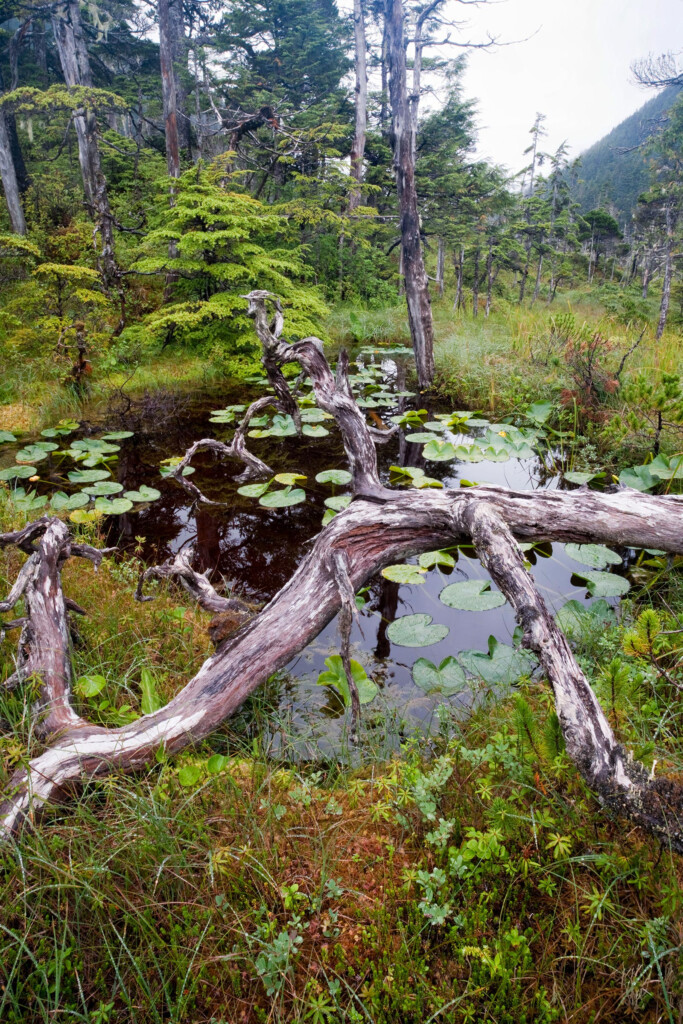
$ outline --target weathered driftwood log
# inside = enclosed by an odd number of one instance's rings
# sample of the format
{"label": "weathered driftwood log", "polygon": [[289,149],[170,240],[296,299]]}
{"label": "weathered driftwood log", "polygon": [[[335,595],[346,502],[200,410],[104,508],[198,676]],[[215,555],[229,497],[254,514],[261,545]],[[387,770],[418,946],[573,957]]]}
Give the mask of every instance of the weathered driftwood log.
{"label": "weathered driftwood log", "polygon": [[[639,823],[683,853],[683,794],[678,783],[665,777],[654,779],[622,749],[565,639],[549,613],[524,566],[516,541],[565,541],[654,548],[683,553],[683,497],[652,497],[627,489],[602,494],[588,491],[529,493],[484,486],[458,491],[393,491],[381,486],[372,437],[348,387],[344,359],[335,381],[316,339],[289,346],[275,337],[266,314],[267,293],[251,293],[250,300],[259,335],[276,363],[298,359],[311,378],[319,406],[334,415],[343,437],[353,476],[354,500],[321,533],[293,576],[269,604],[223,644],[167,706],[118,729],[97,727],[76,716],[70,704],[69,607],[61,588],[60,568],[69,555],[97,559],[99,553],[72,542],[65,524],[46,517],[18,532],[0,536],[0,548],[14,543],[29,556],[2,611],[9,611],[23,594],[26,608],[18,672],[41,678],[41,689],[37,712],[51,744],[15,774],[0,813],[0,826],[9,837],[46,802],[56,800],[71,786],[116,770],[137,770],[150,762],[160,747],[173,754],[209,735],[244,702],[248,695],[310,642],[341,610],[342,656],[348,673],[348,630],[353,612],[351,595],[384,566],[424,551],[471,539],[492,576],[513,607],[528,647],[535,651],[554,691],[557,711],[569,753],[581,775],[605,805]],[[177,576],[199,603],[212,610],[224,610],[226,600],[191,565],[188,553],[144,575]]]}

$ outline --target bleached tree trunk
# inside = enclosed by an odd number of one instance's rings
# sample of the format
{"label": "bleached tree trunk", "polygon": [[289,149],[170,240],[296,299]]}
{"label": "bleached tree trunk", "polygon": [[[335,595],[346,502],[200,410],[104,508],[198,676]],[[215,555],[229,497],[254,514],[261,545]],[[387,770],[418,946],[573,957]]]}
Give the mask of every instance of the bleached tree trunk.
{"label": "bleached tree trunk", "polygon": [[26,224],[18,181],[12,150],[9,126],[4,111],[0,110],[0,176],[13,232],[20,235],[26,235]]}
{"label": "bleached tree trunk", "polygon": [[391,106],[393,123],[393,146],[399,208],[403,267],[408,314],[419,385],[423,389],[431,386],[434,374],[433,335],[433,323],[427,276],[424,264],[420,234],[420,223],[415,178],[413,131],[407,93],[406,48],[404,30],[404,12],[401,0],[385,0],[384,13],[387,35]]}
{"label": "bleached tree trunk", "polygon": [[[4,684],[10,687],[31,676],[40,687],[33,722],[45,745],[43,751],[15,771],[0,809],[0,831],[9,839],[47,803],[63,798],[75,785],[118,771],[133,771],[152,763],[160,747],[169,756],[206,737],[239,708],[249,694],[307,645],[339,613],[340,651],[352,694],[349,638],[355,605],[353,594],[384,566],[423,552],[470,541],[496,584],[512,606],[526,646],[535,653],[550,684],[569,757],[601,802],[612,812],[647,829],[678,852],[683,852],[683,788],[677,777],[654,777],[622,748],[566,640],[540,596],[517,542],[553,541],[631,546],[683,553],[683,497],[655,497],[624,488],[612,493],[577,491],[516,492],[489,485],[453,490],[393,491],[383,486],[378,475],[374,436],[350,391],[347,357],[342,353],[335,377],[330,370],[318,339],[310,338],[290,345],[281,340],[284,324],[281,308],[265,291],[247,296],[263,351],[263,362],[276,395],[253,402],[230,445],[208,439],[195,443],[176,470],[181,471],[201,446],[244,460],[250,473],[272,473],[243,446],[249,420],[271,402],[280,410],[295,402],[280,367],[296,361],[311,379],[318,407],[334,416],[349,461],[354,499],[320,534],[288,583],[260,613],[221,643],[199,671],[166,706],[118,729],[93,725],[75,714],[71,702],[70,613],[84,613],[63,593],[61,571],[69,557],[83,557],[97,564],[104,554],[71,538],[66,522],[47,516],[13,533],[0,535],[0,549],[15,546],[27,556],[7,599],[0,603],[0,613],[6,614],[23,600],[24,616],[2,625],[5,630],[21,629],[16,673]],[[144,601],[143,582],[152,575],[173,578],[203,607],[215,611],[232,609],[234,599],[222,597],[194,567],[187,549],[171,563],[144,571],[136,596]]]}
{"label": "bleached tree trunk", "polygon": [[[97,225],[101,240],[100,264],[105,288],[120,287],[120,277],[115,258],[113,219],[108,196],[106,179],[102,171],[98,141],[97,119],[92,109],[81,107],[72,111],[78,144],[79,158],[86,200]],[[63,5],[53,8],[52,17],[53,32],[65,82],[70,89],[78,86],[92,87],[92,76],[78,0],[67,0]]]}
{"label": "bleached tree trunk", "polygon": [[472,299],[473,307],[472,309],[473,317],[477,319],[478,313],[478,306],[480,275],[480,251],[478,245],[474,252],[473,270]]}
{"label": "bleached tree trunk", "polygon": [[667,201],[665,214],[666,238],[664,257],[664,271],[660,309],[656,333],[657,341],[661,338],[666,326],[670,301],[673,261],[675,218],[672,201]]}
{"label": "bleached tree trunk", "polygon": [[534,291],[531,305],[533,306],[539,297],[540,291],[544,258],[543,254],[541,253],[538,260]]}
{"label": "bleached tree trunk", "polygon": [[457,312],[462,302],[464,259],[465,251],[464,246],[461,246],[456,257],[454,253],[454,267],[456,275],[456,290],[453,307],[453,310]]}
{"label": "bleached tree trunk", "polygon": [[350,157],[350,172],[357,185],[352,188],[349,197],[348,211],[356,209],[361,203],[361,185],[363,178],[363,165],[367,124],[367,50],[365,26],[364,0],[354,0],[353,20],[354,24],[355,62],[355,128]]}
{"label": "bleached tree trunk", "polygon": [[179,44],[178,29],[180,23],[182,40],[182,11],[180,0],[158,0],[159,45],[167,168],[170,177],[177,179],[180,175],[180,164],[179,97],[179,77],[177,71],[177,64]]}
{"label": "bleached tree trunk", "polygon": [[490,314],[492,298],[493,278],[493,254],[492,247],[489,246],[486,263],[487,288],[485,312],[485,317],[488,318]]}

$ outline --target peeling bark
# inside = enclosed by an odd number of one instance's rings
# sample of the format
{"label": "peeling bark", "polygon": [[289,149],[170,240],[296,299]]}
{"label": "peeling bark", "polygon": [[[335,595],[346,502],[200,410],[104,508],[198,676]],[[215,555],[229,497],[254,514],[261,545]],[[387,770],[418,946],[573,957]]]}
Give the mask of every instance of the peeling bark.
{"label": "peeling bark", "polygon": [[[285,362],[297,361],[311,378],[318,406],[334,415],[343,439],[353,477],[354,500],[321,532],[293,576],[265,608],[228,637],[167,706],[118,729],[94,726],[75,715],[70,702],[69,610],[78,610],[62,593],[60,569],[69,556],[99,560],[103,553],[71,541],[67,525],[47,516],[12,534],[0,535],[0,549],[14,544],[28,556],[0,613],[9,612],[23,597],[27,615],[4,626],[22,629],[18,673],[41,680],[36,717],[50,746],[16,772],[0,810],[0,829],[9,838],[46,803],[61,798],[69,787],[116,770],[133,771],[150,763],[160,746],[171,755],[205,738],[238,709],[252,691],[299,652],[340,612],[340,646],[357,722],[359,707],[350,671],[349,632],[355,606],[353,594],[384,566],[417,554],[471,539],[495,582],[508,599],[524,632],[524,643],[537,654],[552,687],[568,751],[580,773],[607,808],[636,822],[683,853],[683,793],[675,779],[653,778],[622,749],[564,637],[545,606],[515,541],[566,541],[662,549],[672,553],[683,553],[683,496],[649,496],[623,487],[611,493],[576,491],[517,492],[486,485],[460,490],[391,491],[379,481],[373,437],[351,394],[343,357],[335,379],[315,337],[290,345],[281,340],[282,314],[267,292],[253,292],[247,297],[272,381]],[[192,552],[188,548],[167,564],[145,571],[136,592],[141,600],[144,581],[154,576],[176,579],[203,608],[221,612],[230,610],[234,599],[220,595],[192,565]]]}

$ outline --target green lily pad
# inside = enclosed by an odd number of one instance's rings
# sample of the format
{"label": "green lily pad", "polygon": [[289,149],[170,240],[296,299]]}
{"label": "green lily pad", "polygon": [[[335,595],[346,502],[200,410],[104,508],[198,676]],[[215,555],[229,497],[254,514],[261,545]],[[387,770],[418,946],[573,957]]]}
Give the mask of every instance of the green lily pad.
{"label": "green lily pad", "polygon": [[352,500],[352,496],[347,494],[334,496],[325,499],[324,504],[329,508],[335,511],[340,511],[349,506]]}
{"label": "green lily pad", "polygon": [[399,646],[414,647],[428,646],[440,642],[448,635],[449,627],[441,624],[432,624],[432,616],[423,613],[419,613],[401,617],[397,619],[388,626],[387,635],[391,642]]}
{"label": "green lily pad", "polygon": [[120,493],[124,488],[121,484],[111,480],[98,481],[83,488],[84,493],[93,497],[104,496]]}
{"label": "green lily pad", "polygon": [[322,471],[315,476],[316,481],[323,484],[328,483],[330,484],[344,486],[350,483],[352,479],[351,473],[346,470],[340,469],[332,469]]}
{"label": "green lily pad", "polygon": [[410,433],[405,436],[406,441],[413,443],[420,443],[422,444],[436,440],[433,433],[424,431],[426,432],[416,432]]}
{"label": "green lily pad", "polygon": [[475,579],[451,584],[442,590],[439,596],[440,601],[449,607],[461,610],[476,611],[490,610],[505,604],[505,596],[498,591],[491,591],[489,581]]}
{"label": "green lily pad", "polygon": [[564,632],[578,640],[582,640],[593,635],[597,635],[616,624],[616,616],[614,610],[604,599],[593,601],[590,605],[583,604],[576,600],[570,600],[559,610],[555,616],[557,624]]}
{"label": "green lily pad", "polygon": [[123,431],[119,431],[111,432],[105,434],[101,436],[101,440],[106,441],[112,441],[126,439],[134,436],[134,431]]}
{"label": "green lily pad", "polygon": [[95,453],[112,454],[120,450],[120,446],[101,439],[94,439],[90,438],[72,442],[71,446],[74,450]]}
{"label": "green lily pad", "polygon": [[630,590],[630,583],[624,578],[613,573],[590,570],[585,570],[574,573],[586,581],[586,585],[591,596],[603,598],[622,596]]}
{"label": "green lily pad", "polygon": [[95,503],[95,511],[109,515],[121,515],[131,510],[133,506],[133,502],[126,498],[121,497],[112,499],[105,497],[97,497]]}
{"label": "green lily pad", "polygon": [[597,474],[588,472],[568,471],[563,474],[564,479],[570,482],[581,485],[587,483],[596,478]]}
{"label": "green lily pad", "polygon": [[35,466],[28,466],[22,465],[16,466],[8,467],[0,471],[0,481],[8,481],[14,479],[28,479],[37,474],[37,470]]}
{"label": "green lily pad", "polygon": [[643,465],[623,469],[619,476],[619,482],[624,486],[633,488],[641,492],[646,492],[652,489],[657,484],[658,480],[650,471],[648,466]]}
{"label": "green lily pad", "polygon": [[455,559],[449,552],[441,550],[436,550],[422,553],[418,559],[419,564],[422,568],[427,569],[440,565],[453,568],[455,565]]}
{"label": "green lily pad", "polygon": [[[334,655],[324,660],[328,670],[320,674],[317,681],[318,685],[332,686],[338,691],[347,707],[351,705],[351,697],[341,656]],[[351,674],[358,690],[361,705],[370,703],[378,693],[378,687],[367,674],[363,666],[354,659],[350,659]]]}
{"label": "green lily pad", "polygon": [[246,497],[259,497],[267,492],[273,480],[249,484],[241,486],[237,489],[237,493]]}
{"label": "green lily pad", "polygon": [[44,450],[36,445],[31,445],[18,451],[15,456],[15,460],[17,463],[24,464],[34,463],[47,458],[48,453]]}
{"label": "green lily pad", "polygon": [[553,412],[554,404],[550,401],[532,403],[526,410],[526,416],[536,424],[542,425],[547,422]]}
{"label": "green lily pad", "polygon": [[17,440],[14,434],[8,431],[0,430],[0,443],[13,442]]}
{"label": "green lily pad", "polygon": [[510,685],[521,677],[530,673],[535,665],[535,658],[529,653],[499,642],[491,635],[488,642],[488,654],[474,650],[469,650],[461,652],[459,659],[464,668],[472,674],[481,678],[490,685],[500,684]]}
{"label": "green lily pad", "polygon": [[454,657],[450,656],[443,660],[438,667],[428,659],[420,658],[415,661],[412,670],[413,681],[418,687],[428,693],[440,693],[447,697],[462,690],[466,685],[466,677],[462,668]]}
{"label": "green lily pad", "polygon": [[578,562],[598,570],[603,569],[609,564],[618,565],[622,563],[621,557],[606,547],[599,545],[589,544],[579,545],[568,542],[565,546],[565,551],[569,557]]}
{"label": "green lily pad", "polygon": [[403,584],[423,584],[426,570],[410,564],[396,564],[385,567],[381,572],[382,576],[391,581]]}
{"label": "green lily pad", "polygon": [[270,491],[259,498],[259,504],[268,508],[283,508],[293,506],[301,503],[305,501],[305,491],[300,488],[285,487],[287,488]]}
{"label": "green lily pad", "polygon": [[62,491],[59,491],[52,494],[50,500],[51,507],[56,511],[67,510],[71,510],[82,507],[88,504],[89,498],[88,494],[81,492],[69,495]]}
{"label": "green lily pad", "polygon": [[17,488],[12,492],[11,497],[12,502],[19,510],[27,512],[35,511],[43,507],[47,502],[47,495],[36,496],[35,491],[25,492],[24,488]]}
{"label": "green lily pad", "polygon": [[307,423],[311,424],[318,423],[330,418],[330,416],[318,408],[314,408],[303,409],[300,414],[302,423]]}
{"label": "green lily pad", "polygon": [[108,471],[102,470],[87,469],[89,470],[73,470],[68,473],[68,478],[71,482],[80,484],[87,483],[91,483],[112,478]]}
{"label": "green lily pad", "polygon": [[275,475],[274,480],[278,483],[288,486],[294,486],[298,481],[308,479],[305,475],[294,473],[287,473],[283,472]]}
{"label": "green lily pad", "polygon": [[303,435],[315,438],[320,438],[328,435],[329,431],[321,425],[315,424],[304,423],[302,427],[302,433]]}
{"label": "green lily pad", "polygon": [[424,445],[422,454],[424,458],[433,461],[450,461],[456,458],[456,450],[454,445],[448,441],[444,441],[434,438]]}
{"label": "green lily pad", "polygon": [[69,513],[69,519],[76,524],[83,524],[97,522],[101,517],[102,513],[93,509],[91,510],[87,510],[83,508],[78,508]]}
{"label": "green lily pad", "polygon": [[161,492],[155,488],[153,488],[143,484],[137,491],[135,490],[125,491],[123,496],[134,502],[149,502],[157,500],[161,496]]}

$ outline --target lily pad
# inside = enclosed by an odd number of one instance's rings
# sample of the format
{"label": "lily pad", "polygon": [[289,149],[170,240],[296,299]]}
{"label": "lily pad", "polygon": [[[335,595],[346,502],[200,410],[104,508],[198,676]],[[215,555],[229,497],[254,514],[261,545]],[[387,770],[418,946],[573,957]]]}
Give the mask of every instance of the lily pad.
{"label": "lily pad", "polygon": [[433,433],[424,431],[425,432],[414,432],[407,434],[405,438],[407,442],[425,444],[425,443],[436,440]]}
{"label": "lily pad", "polygon": [[564,479],[572,483],[578,484],[580,485],[585,484],[596,478],[597,474],[588,472],[568,471],[563,474]]}
{"label": "lily pad", "polygon": [[456,458],[456,450],[454,445],[448,441],[444,441],[434,438],[424,445],[422,453],[424,458],[433,461],[450,461]]}
{"label": "lily pad", "polygon": [[490,610],[505,604],[505,596],[498,591],[491,591],[489,580],[470,580],[452,584],[443,589],[439,596],[440,601],[449,607],[461,610],[476,611]]}
{"label": "lily pad", "polygon": [[349,484],[352,479],[351,473],[346,470],[340,469],[331,469],[322,471],[316,475],[315,480],[323,484],[328,483],[343,486]]}
{"label": "lily pad", "polygon": [[413,681],[418,687],[428,693],[440,693],[447,697],[462,690],[466,685],[466,677],[462,668],[454,657],[450,656],[443,660],[438,667],[428,659],[420,658],[415,661],[412,670]]}
{"label": "lily pad", "polygon": [[134,502],[150,502],[156,500],[161,497],[161,492],[155,488],[153,488],[143,484],[137,491],[133,490],[125,491],[123,496]]}
{"label": "lily pad", "polygon": [[0,443],[13,442],[17,440],[14,434],[8,431],[0,430]]}
{"label": "lily pad", "polygon": [[318,438],[326,436],[330,433],[326,428],[318,424],[314,424],[304,423],[302,427],[302,434],[309,437]]}
{"label": "lily pad", "polygon": [[391,642],[399,646],[412,647],[421,647],[439,643],[448,635],[449,627],[441,624],[432,624],[432,616],[424,613],[419,613],[400,617],[388,626],[387,634]]}
{"label": "lily pad", "polygon": [[418,559],[419,564],[422,568],[427,569],[440,565],[452,568],[455,566],[455,559],[449,552],[441,550],[434,550],[436,551],[423,552]]}
{"label": "lily pad", "polygon": [[599,545],[590,544],[580,545],[569,543],[565,545],[566,554],[575,561],[599,570],[604,568],[608,565],[618,565],[622,563],[621,557],[606,547]]}
{"label": "lily pad", "polygon": [[35,445],[31,445],[18,451],[15,456],[15,461],[22,464],[33,463],[47,458],[48,453],[43,449]]}
{"label": "lily pad", "polygon": [[347,494],[335,496],[325,499],[324,504],[329,508],[335,511],[340,511],[349,506],[353,497]]}
{"label": "lily pad", "polygon": [[28,479],[37,474],[37,470],[35,466],[20,465],[22,466],[16,466],[8,467],[0,471],[0,481],[8,481],[14,479]]}
{"label": "lily pad", "polygon": [[109,515],[121,515],[131,510],[133,506],[133,502],[126,498],[121,497],[112,499],[105,497],[97,497],[95,503],[95,511]]}
{"label": "lily pad", "polygon": [[83,524],[96,522],[101,518],[102,514],[100,511],[92,510],[87,510],[83,508],[78,508],[69,514],[69,520],[77,524]]}
{"label": "lily pad", "polygon": [[108,471],[102,470],[89,469],[87,470],[73,470],[68,473],[68,478],[71,482],[80,484],[87,483],[91,483],[112,478]]}
{"label": "lily pad", "polygon": [[120,493],[124,488],[121,484],[111,480],[98,481],[83,488],[84,493],[93,497],[104,496]]}
{"label": "lily pad", "polygon": [[246,497],[259,497],[264,494],[269,488],[272,480],[250,484],[248,484],[241,486],[237,489],[237,493]]}
{"label": "lily pad", "polygon": [[305,501],[305,491],[300,488],[285,487],[287,488],[270,491],[259,498],[259,504],[268,508],[283,508],[293,506],[301,503]]}
{"label": "lily pad", "polygon": [[294,486],[298,481],[308,479],[305,475],[294,473],[283,473],[275,474],[274,480],[277,482],[286,486]]}
{"label": "lily pad", "polygon": [[[341,656],[334,655],[324,660],[328,670],[320,674],[317,681],[318,685],[332,686],[338,691],[347,707],[351,705],[351,697]],[[350,659],[351,674],[358,690],[360,704],[369,704],[378,693],[378,687],[367,674],[363,666],[354,659]]]}
{"label": "lily pad", "polygon": [[461,652],[459,659],[464,668],[472,674],[481,678],[490,685],[500,684],[505,685],[510,685],[522,676],[527,675],[531,672],[535,664],[535,658],[528,653],[499,642],[491,635],[488,642],[488,654],[480,651],[470,650]]}
{"label": "lily pad", "polygon": [[385,567],[381,572],[382,576],[390,581],[402,584],[423,584],[426,570],[410,564],[396,564]]}
{"label": "lily pad", "polygon": [[616,616],[613,608],[604,599],[593,601],[590,605],[583,604],[576,600],[570,600],[558,611],[555,617],[557,624],[563,631],[579,640],[601,633],[616,624]]}
{"label": "lily pad", "polygon": [[134,431],[116,431],[114,432],[110,432],[102,435],[101,440],[106,441],[110,441],[126,439],[134,436]]}
{"label": "lily pad", "polygon": [[51,507],[56,511],[78,509],[88,504],[89,498],[87,493],[79,492],[68,496],[64,491],[59,491],[52,494],[50,500]]}
{"label": "lily pad", "polygon": [[648,466],[643,465],[623,469],[619,476],[619,482],[624,486],[633,488],[641,492],[646,492],[653,488],[657,484],[658,480],[650,471]]}
{"label": "lily pad", "polygon": [[574,574],[585,580],[588,591],[592,596],[601,598],[623,596],[630,588],[630,583],[625,578],[610,572],[603,572],[592,570],[578,571]]}

